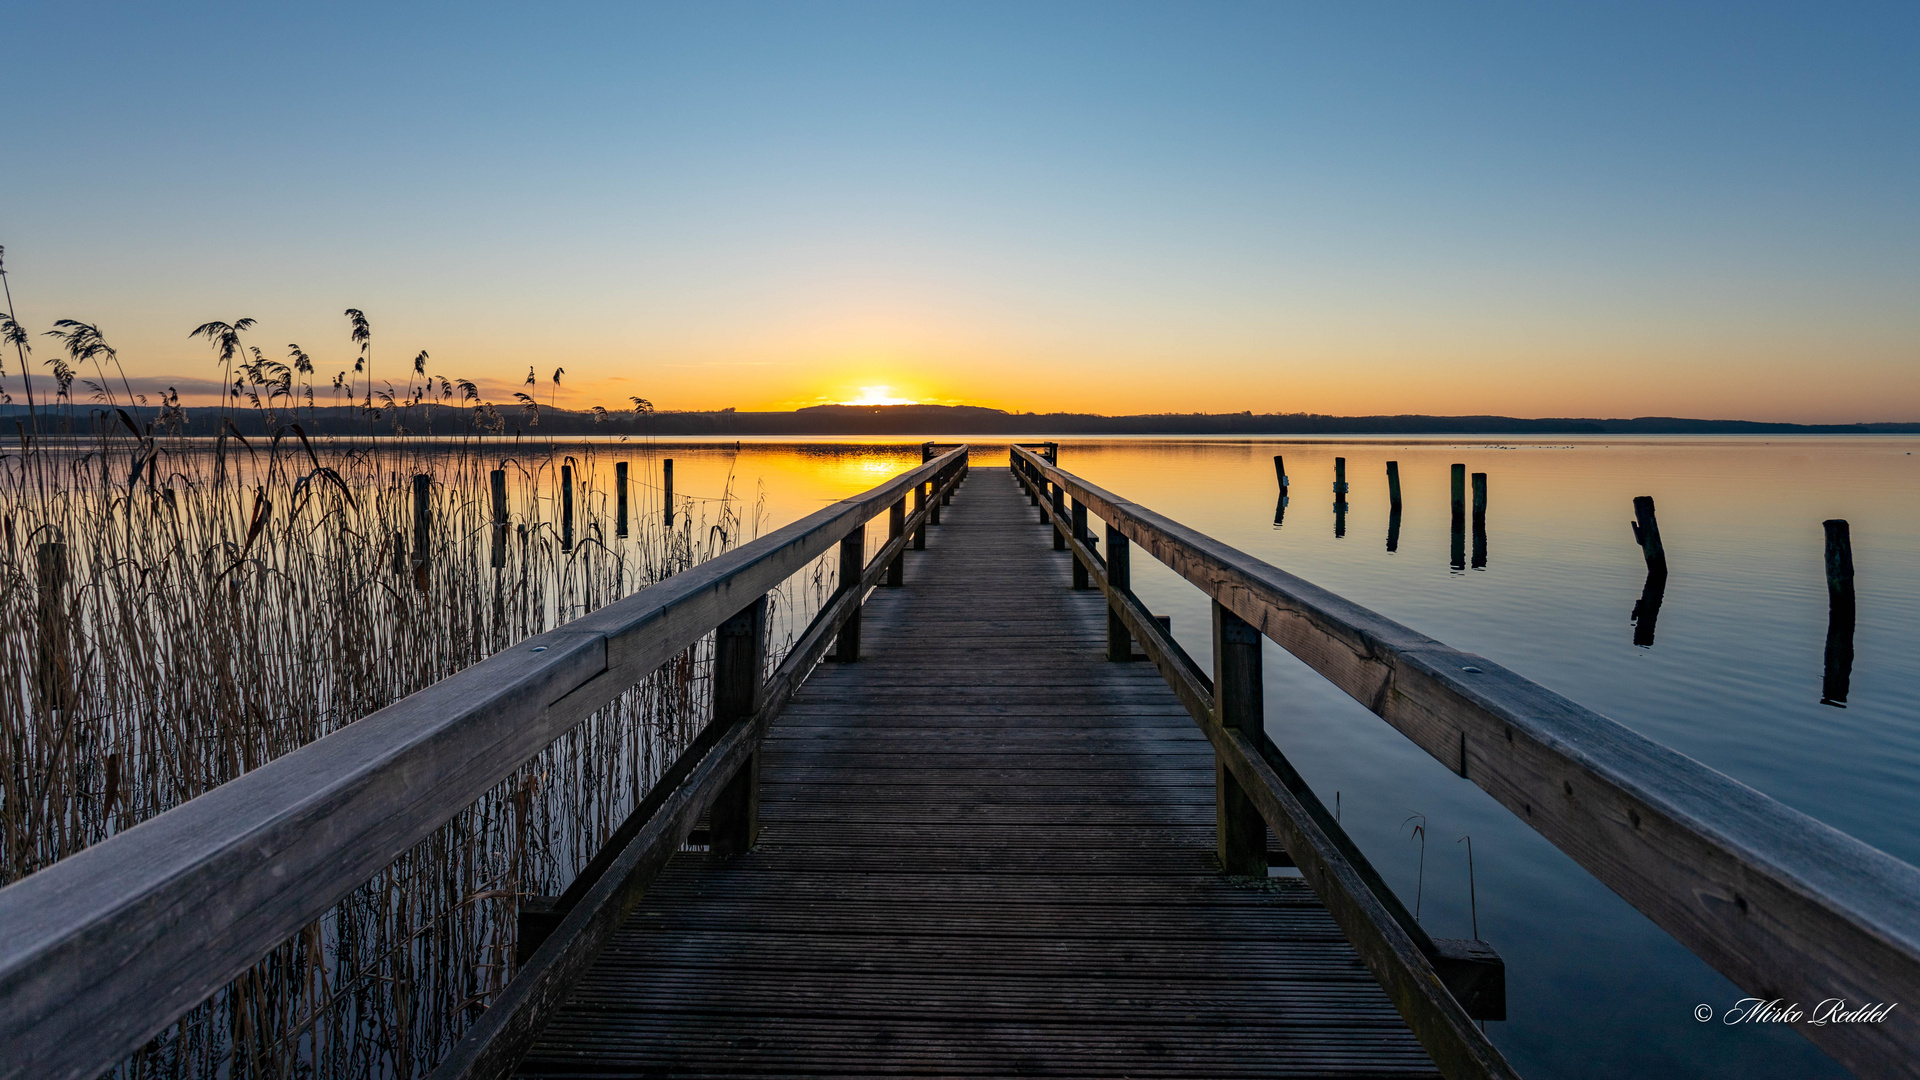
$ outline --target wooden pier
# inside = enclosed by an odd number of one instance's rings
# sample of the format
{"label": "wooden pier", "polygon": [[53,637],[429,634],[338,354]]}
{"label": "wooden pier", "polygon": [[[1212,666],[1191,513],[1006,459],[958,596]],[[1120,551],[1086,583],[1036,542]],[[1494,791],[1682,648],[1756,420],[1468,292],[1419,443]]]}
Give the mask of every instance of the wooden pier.
{"label": "wooden pier", "polygon": [[[1431,939],[1264,730],[1262,652],[1283,648],[1506,808],[1749,994],[1792,1001],[1920,1002],[1920,872],[1496,664],[1434,640],[1060,469],[1056,446],[1011,448],[1007,470],[973,468],[967,448],[928,447],[918,468],[488,659],[0,891],[0,1080],[92,1080],[285,944],[596,711],[710,640],[713,707],[703,726],[559,897],[519,897],[518,951],[505,986],[462,1018],[431,1080],[548,1076],[1516,1076],[1478,1022],[1505,1016],[1504,966],[1485,942]],[[1873,1023],[1795,1027],[1862,1076],[1920,1076],[1920,1010],[1904,1007]],[[1152,557],[1210,598],[1212,665],[1203,670],[1131,590],[1132,565]],[[783,654],[768,655],[768,595],[837,554],[837,588]],[[865,530],[884,519],[887,539],[869,556]]]}
{"label": "wooden pier", "polygon": [[1227,879],[1215,861],[1214,751],[1153,666],[1107,662],[1105,598],[1070,588],[1070,567],[1006,472],[978,473],[907,568],[904,588],[876,590],[865,604],[860,661],[820,666],[771,728],[761,755],[758,844],[744,855],[678,854],[519,1067],[524,1076],[1203,1076],[1436,1075],[1430,1060],[1307,884],[1298,878]]}

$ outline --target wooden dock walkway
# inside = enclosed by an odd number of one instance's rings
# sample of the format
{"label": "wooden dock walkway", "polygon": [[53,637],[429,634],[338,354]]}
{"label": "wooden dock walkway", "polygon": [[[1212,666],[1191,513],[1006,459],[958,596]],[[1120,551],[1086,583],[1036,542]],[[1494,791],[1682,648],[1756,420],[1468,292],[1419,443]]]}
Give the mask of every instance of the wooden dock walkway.
{"label": "wooden dock walkway", "polygon": [[861,662],[819,666],[773,726],[762,750],[759,844],[745,855],[677,854],[520,1064],[524,1076],[1437,1076],[1427,1054],[1312,891],[1299,878],[1227,879],[1216,869],[1214,750],[1153,665],[1106,660],[1106,602],[1100,592],[1070,589],[1070,565],[1006,471],[977,468],[921,551],[908,555],[905,587],[876,589],[865,605]]}

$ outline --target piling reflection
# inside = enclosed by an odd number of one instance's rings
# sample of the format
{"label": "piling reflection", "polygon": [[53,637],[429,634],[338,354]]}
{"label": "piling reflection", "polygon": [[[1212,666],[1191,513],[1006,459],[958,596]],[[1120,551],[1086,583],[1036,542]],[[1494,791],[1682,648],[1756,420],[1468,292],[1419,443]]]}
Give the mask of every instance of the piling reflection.
{"label": "piling reflection", "polygon": [[1347,504],[1342,501],[1334,503],[1335,519],[1334,534],[1336,538],[1344,538],[1346,531]]}
{"label": "piling reflection", "polygon": [[1664,596],[1667,578],[1664,572],[1649,571],[1642,592],[1633,609],[1630,619],[1634,626],[1633,642],[1636,646],[1649,649],[1653,646],[1657,619]]}
{"label": "piling reflection", "polygon": [[1845,709],[1849,691],[1851,670],[1854,654],[1853,642],[1855,623],[1855,611],[1851,603],[1831,607],[1825,647],[1821,703]]}
{"label": "piling reflection", "polygon": [[1283,526],[1284,514],[1289,498],[1283,493],[1277,497],[1276,506],[1273,521],[1273,527],[1277,529]]}
{"label": "piling reflection", "polygon": [[1396,552],[1398,547],[1402,516],[1401,507],[1395,506],[1390,510],[1389,525],[1386,541],[1386,550],[1390,553]]}

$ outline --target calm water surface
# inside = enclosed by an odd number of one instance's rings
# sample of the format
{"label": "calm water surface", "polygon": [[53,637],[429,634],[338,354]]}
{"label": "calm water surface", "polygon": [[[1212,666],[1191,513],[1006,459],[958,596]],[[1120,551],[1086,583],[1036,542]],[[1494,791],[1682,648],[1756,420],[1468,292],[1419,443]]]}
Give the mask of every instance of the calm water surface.
{"label": "calm water surface", "polygon": [[[1920,438],[1722,438],[1552,441],[1420,440],[1229,441],[1124,439],[1062,443],[1060,466],[1432,636],[1489,658],[1909,863],[1920,857]],[[1510,1018],[1488,1031],[1524,1074],[1542,1077],[1690,1076],[1799,1078],[1847,1075],[1795,1032],[1694,1021],[1698,1003],[1721,1011],[1744,995],[1486,796],[1270,642],[1266,647],[1267,728],[1329,804],[1338,794],[1345,826],[1435,936],[1472,936],[1466,845],[1456,838],[1472,835],[1478,930],[1508,961]],[[761,528],[772,528],[917,463],[918,447],[742,443],[738,451],[661,444],[673,456],[682,491],[716,495],[728,476],[750,506],[763,490]],[[1845,707],[1822,703],[1827,618],[1822,519],[1851,521],[1859,613]],[[1136,558],[1135,589],[1202,663],[1209,662],[1208,600],[1151,559]],[[1633,619],[1647,575],[1629,526],[1634,495],[1654,496],[1672,572],[1652,627]],[[1484,566],[1477,566],[1471,536],[1459,567],[1450,540],[1449,464],[1490,475]],[[1406,504],[1395,551],[1389,552],[1385,461],[1398,460]],[[1343,530],[1333,510],[1334,458],[1345,457],[1350,488]],[[1293,486],[1278,526],[1273,455],[1283,453]],[[1004,464],[1004,443],[974,442],[976,465]],[[1425,873],[1408,818],[1425,815]]]}

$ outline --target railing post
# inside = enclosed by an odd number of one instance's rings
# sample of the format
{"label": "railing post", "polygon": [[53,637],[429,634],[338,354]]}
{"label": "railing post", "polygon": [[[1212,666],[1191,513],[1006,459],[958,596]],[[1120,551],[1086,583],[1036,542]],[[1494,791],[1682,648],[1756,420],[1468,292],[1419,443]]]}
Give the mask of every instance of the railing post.
{"label": "railing post", "polygon": [[[1048,519],[1052,519],[1058,516],[1065,516],[1065,498],[1064,489],[1057,484],[1051,484],[1051,505],[1052,513]],[[1060,551],[1067,550],[1065,533],[1056,521],[1053,532],[1053,550]]]}
{"label": "railing post", "polygon": [[[1030,505],[1039,506],[1040,502],[1038,492],[1038,473],[1034,466],[1023,459],[1019,464],[1028,480],[1026,487],[1029,495]],[[1046,522],[1046,516],[1043,510],[1038,518],[1041,523]]]}
{"label": "railing post", "polygon": [[[1130,552],[1128,539],[1110,523],[1105,528],[1107,573],[1108,581],[1117,594],[1125,594],[1130,588]],[[1125,623],[1120,616],[1118,603],[1110,599],[1107,614],[1108,660],[1115,662],[1126,662],[1132,660],[1132,640]]]}
{"label": "railing post", "polygon": [[932,497],[928,519],[928,523],[932,525],[940,525],[941,508],[944,499],[936,495],[947,473],[943,470],[936,473],[929,485],[929,493]]}
{"label": "railing post", "polygon": [[[710,723],[718,725],[749,721],[760,707],[766,640],[767,597],[763,594],[740,612],[721,623],[717,628],[712,680],[713,707]],[[750,850],[757,836],[757,814],[759,755],[756,751],[717,795],[709,811],[711,851],[722,854],[736,854]]]}
{"label": "railing post", "polygon": [[[854,527],[840,543],[838,592],[843,593],[859,589],[865,566],[865,524]],[[861,613],[857,596],[854,608],[842,625],[837,638],[835,657],[836,662],[851,663],[858,660],[860,649]]]}
{"label": "railing post", "polygon": [[[1260,631],[1216,601],[1212,602],[1215,715],[1224,727],[1237,728],[1257,742],[1262,736],[1264,724]],[[1218,856],[1224,872],[1230,875],[1264,877],[1267,871],[1266,823],[1223,759],[1216,753],[1216,783]]]}
{"label": "railing post", "polygon": [[[904,497],[889,508],[889,541],[903,536],[906,507],[906,502]],[[904,582],[904,544],[902,552],[896,556],[889,567],[885,583],[888,587],[901,587]]]}
{"label": "railing post", "polygon": [[[1071,502],[1071,520],[1074,539],[1084,546],[1092,546],[1087,542],[1091,539],[1087,527],[1087,512],[1085,507],[1077,498]],[[1084,590],[1090,588],[1088,567],[1076,553],[1072,570],[1072,588],[1079,590]]]}
{"label": "railing post", "polygon": [[[925,508],[929,486],[923,482],[915,487],[913,509],[916,516]],[[916,526],[913,533],[913,549],[918,550],[925,550],[925,540],[926,522],[924,518]]]}

